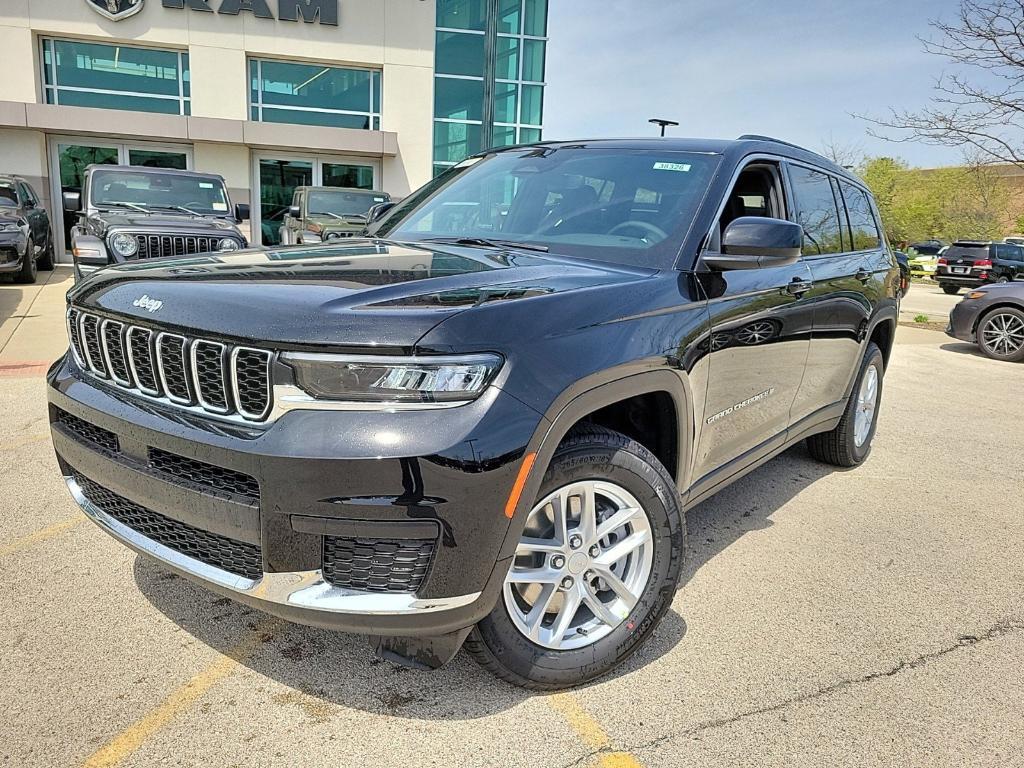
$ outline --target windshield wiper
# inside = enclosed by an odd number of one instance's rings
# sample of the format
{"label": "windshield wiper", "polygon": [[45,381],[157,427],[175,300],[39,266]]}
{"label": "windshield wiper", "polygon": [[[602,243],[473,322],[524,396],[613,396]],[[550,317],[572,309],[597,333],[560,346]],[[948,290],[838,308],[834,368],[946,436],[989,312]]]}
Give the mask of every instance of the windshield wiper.
{"label": "windshield wiper", "polygon": [[365,222],[366,220],[366,216],[362,214],[343,214],[341,215],[328,211],[322,212],[310,212],[309,216],[324,215],[329,216],[344,223],[349,223],[353,220]]}
{"label": "windshield wiper", "polygon": [[510,240],[475,237],[454,238],[448,237],[423,238],[423,242],[486,247],[505,249],[510,248],[542,252],[548,252],[549,248],[543,245],[530,243],[526,243]]}
{"label": "windshield wiper", "polygon": [[141,212],[148,213],[148,209],[141,205],[125,202],[103,202],[98,205],[120,207],[132,209]]}

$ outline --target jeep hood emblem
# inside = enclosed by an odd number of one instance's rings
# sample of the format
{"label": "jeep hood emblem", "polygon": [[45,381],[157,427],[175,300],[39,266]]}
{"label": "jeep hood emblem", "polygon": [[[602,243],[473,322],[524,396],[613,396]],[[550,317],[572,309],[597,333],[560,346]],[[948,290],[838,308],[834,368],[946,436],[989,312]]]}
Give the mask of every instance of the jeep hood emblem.
{"label": "jeep hood emblem", "polygon": [[129,17],[139,12],[143,8],[144,0],[86,0],[86,3],[98,13],[103,16],[114,21],[119,21]]}
{"label": "jeep hood emblem", "polygon": [[143,295],[143,296],[135,300],[132,305],[137,308],[145,309],[147,311],[151,313],[158,311],[163,305],[162,301],[151,298],[147,295]]}

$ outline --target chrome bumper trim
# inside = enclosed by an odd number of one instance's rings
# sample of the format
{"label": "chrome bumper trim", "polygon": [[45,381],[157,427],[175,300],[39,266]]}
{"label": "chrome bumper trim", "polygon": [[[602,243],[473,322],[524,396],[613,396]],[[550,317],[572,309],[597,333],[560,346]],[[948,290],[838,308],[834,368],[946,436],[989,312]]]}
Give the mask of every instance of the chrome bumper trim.
{"label": "chrome bumper trim", "polygon": [[65,481],[74,500],[89,518],[112,536],[138,552],[148,555],[186,574],[245,596],[266,602],[327,613],[373,616],[419,614],[450,610],[471,604],[481,596],[480,592],[452,597],[425,599],[410,593],[374,593],[338,588],[324,581],[320,570],[274,573],[266,573],[259,580],[251,580],[222,570],[180,553],[146,537],[107,514],[87,498],[73,476],[65,476]]}

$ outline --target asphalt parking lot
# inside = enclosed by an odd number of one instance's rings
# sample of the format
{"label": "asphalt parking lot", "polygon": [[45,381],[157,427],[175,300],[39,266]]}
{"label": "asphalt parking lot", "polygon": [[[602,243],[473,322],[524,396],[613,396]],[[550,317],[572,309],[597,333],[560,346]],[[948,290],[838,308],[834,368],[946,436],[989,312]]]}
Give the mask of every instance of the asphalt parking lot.
{"label": "asphalt parking lot", "polygon": [[[690,512],[686,578],[654,640],[612,677],[569,694],[532,695],[492,679],[463,654],[439,673],[416,673],[377,660],[364,640],[280,622],[227,601],[138,558],[83,519],[63,488],[48,440],[41,360],[64,345],[59,303],[67,272],[58,271],[38,290],[0,284],[0,439],[4,510],[0,523],[0,766],[350,766],[623,766],[1024,765],[1024,461],[1024,423],[1020,409],[1024,367],[991,360],[935,331],[901,327],[884,390],[883,411],[873,454],[863,467],[845,473],[817,465],[798,447]],[[930,286],[915,285],[907,301],[932,302]]]}

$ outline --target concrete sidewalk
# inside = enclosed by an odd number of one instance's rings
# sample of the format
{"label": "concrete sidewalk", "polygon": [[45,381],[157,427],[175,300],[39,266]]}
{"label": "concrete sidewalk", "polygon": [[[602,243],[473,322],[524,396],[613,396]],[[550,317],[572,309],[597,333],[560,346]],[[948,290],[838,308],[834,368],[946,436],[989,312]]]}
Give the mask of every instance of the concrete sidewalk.
{"label": "concrete sidewalk", "polygon": [[17,371],[24,373],[27,368],[38,367],[44,370],[54,360],[64,353],[68,344],[64,321],[65,293],[73,286],[73,271],[69,265],[60,265],[51,272],[40,272],[37,284],[24,285],[7,282],[0,283],[0,375]]}

